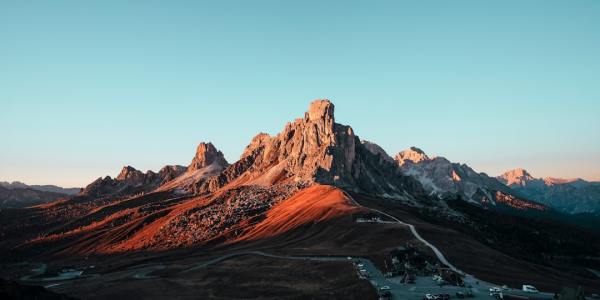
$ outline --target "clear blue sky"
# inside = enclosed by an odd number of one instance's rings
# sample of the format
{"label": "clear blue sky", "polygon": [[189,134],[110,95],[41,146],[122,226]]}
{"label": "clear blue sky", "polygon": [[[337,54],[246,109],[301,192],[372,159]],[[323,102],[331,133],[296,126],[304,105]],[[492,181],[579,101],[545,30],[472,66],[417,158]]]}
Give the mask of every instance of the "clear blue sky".
{"label": "clear blue sky", "polygon": [[330,98],[336,105],[337,122],[351,125],[359,136],[378,143],[392,155],[414,144],[432,155],[440,155],[495,175],[509,168],[524,167],[537,176],[581,177],[600,181],[600,1],[360,1],[160,1],[0,1],[0,125],[3,131],[0,150],[0,180],[81,186],[104,174],[115,176],[122,165],[155,170],[166,164],[188,164],[199,141],[211,141],[233,162],[257,132],[277,133],[289,121],[302,115],[313,98]]}

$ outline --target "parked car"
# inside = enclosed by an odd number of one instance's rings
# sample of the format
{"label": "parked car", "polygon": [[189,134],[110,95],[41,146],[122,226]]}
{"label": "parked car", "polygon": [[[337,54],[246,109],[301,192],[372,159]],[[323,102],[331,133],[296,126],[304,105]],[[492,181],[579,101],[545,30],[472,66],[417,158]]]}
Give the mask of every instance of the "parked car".
{"label": "parked car", "polygon": [[492,287],[489,289],[490,295],[491,296],[495,296],[499,294],[500,294],[501,290],[499,287]]}
{"label": "parked car", "polygon": [[524,292],[533,293],[538,293],[539,291],[534,286],[530,285],[522,285],[522,289]]}
{"label": "parked car", "polygon": [[450,295],[448,294],[426,294],[423,300],[448,300],[450,299]]}

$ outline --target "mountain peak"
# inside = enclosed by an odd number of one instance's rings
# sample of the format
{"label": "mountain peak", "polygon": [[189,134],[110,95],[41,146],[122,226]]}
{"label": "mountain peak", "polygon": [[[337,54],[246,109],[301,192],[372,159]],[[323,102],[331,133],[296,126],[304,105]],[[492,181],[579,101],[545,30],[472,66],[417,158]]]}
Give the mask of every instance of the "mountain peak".
{"label": "mountain peak", "polygon": [[330,100],[326,99],[318,99],[311,102],[308,111],[306,115],[307,120],[314,122],[322,121],[326,124],[334,124],[334,104]]}
{"label": "mountain peak", "polygon": [[116,180],[125,180],[136,177],[143,176],[143,173],[132,167],[128,165],[129,166],[124,166],[119,174],[116,178]]}
{"label": "mountain peak", "polygon": [[271,138],[270,134],[264,133],[259,133],[251,140],[250,144],[247,145],[241,157],[242,158],[246,157],[252,154],[253,151],[258,148],[266,144]]}
{"label": "mountain peak", "polygon": [[512,185],[520,185],[522,186],[535,179],[529,172],[522,168],[515,168],[517,169],[510,170],[504,173],[498,177],[502,182],[509,186]]}
{"label": "mountain peak", "polygon": [[217,150],[212,143],[201,142],[198,146],[196,153],[193,159],[188,168],[188,171],[194,171],[210,165],[216,163],[222,166],[227,166],[228,164],[223,155],[221,151]]}
{"label": "mountain peak", "polygon": [[304,116],[286,124],[282,131],[274,136],[262,134],[257,135],[246,148],[240,160],[229,167],[218,176],[209,179],[195,188],[196,192],[212,191],[226,184],[238,179],[246,184],[269,185],[281,183],[317,183],[345,188],[357,191],[370,192],[388,197],[407,197],[406,189],[421,195],[424,191],[414,179],[404,176],[392,162],[371,151],[376,148],[363,145],[350,126],[335,123],[334,114],[334,103],[325,99],[319,99],[311,102]]}
{"label": "mountain peak", "polygon": [[187,167],[182,166],[178,165],[167,165],[165,166],[159,170],[158,174],[164,183],[165,182],[172,180],[182,174],[187,170]]}
{"label": "mountain peak", "polygon": [[430,159],[424,151],[418,148],[413,146],[406,150],[402,151],[397,155],[395,159],[397,160],[400,165],[404,165],[407,161],[409,161],[413,163],[418,163],[422,161],[426,161]]}
{"label": "mountain peak", "polygon": [[504,174],[509,173],[515,176],[522,176],[531,177],[531,174],[526,170],[522,168],[518,168],[511,170]]}

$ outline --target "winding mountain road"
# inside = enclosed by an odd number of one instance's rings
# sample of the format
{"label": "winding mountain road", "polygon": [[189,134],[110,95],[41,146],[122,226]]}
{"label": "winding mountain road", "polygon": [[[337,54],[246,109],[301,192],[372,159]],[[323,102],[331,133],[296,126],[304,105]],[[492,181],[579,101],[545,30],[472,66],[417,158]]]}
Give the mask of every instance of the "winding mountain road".
{"label": "winding mountain road", "polygon": [[434,253],[440,262],[447,266],[453,271],[460,274],[464,276],[470,276],[450,263],[439,249],[423,238],[417,231],[414,225],[406,223],[391,215],[382,211],[364,206],[355,201],[353,198],[346,194],[346,195],[351,201],[355,205],[364,209],[384,215],[390,218],[395,221],[395,223],[406,226],[408,226],[412,234],[420,241],[431,249]]}
{"label": "winding mountain road", "polygon": [[[346,195],[354,205],[356,205],[367,210],[381,214],[390,218],[396,223],[401,225],[408,226],[412,234],[421,242],[430,248],[434,253],[440,262],[447,266],[451,270],[463,276],[463,281],[467,286],[471,286],[476,298],[485,297],[488,293],[489,288],[494,287],[501,286],[501,285],[488,282],[477,279],[476,277],[461,270],[449,262],[440,250],[428,241],[423,238],[417,231],[414,225],[404,222],[389,214],[376,209],[370,208],[362,205],[355,201],[350,195],[346,194]],[[504,293],[507,295],[511,294],[521,296],[528,296],[518,289],[506,288]],[[545,292],[541,292],[536,295],[549,299],[555,294]],[[402,295],[403,290],[399,293],[395,293],[395,295]],[[434,287],[428,287],[428,290],[434,290]]]}

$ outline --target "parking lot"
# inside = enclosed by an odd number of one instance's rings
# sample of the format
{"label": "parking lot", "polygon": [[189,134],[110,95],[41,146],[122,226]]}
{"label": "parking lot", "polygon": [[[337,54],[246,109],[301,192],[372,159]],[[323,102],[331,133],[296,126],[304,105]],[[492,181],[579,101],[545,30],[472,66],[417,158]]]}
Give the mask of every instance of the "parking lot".
{"label": "parking lot", "polygon": [[[472,296],[464,299],[487,299],[485,300],[495,299],[495,297],[490,295],[490,288],[498,286],[493,284],[479,281],[471,276],[466,276],[464,279],[466,287],[453,286],[449,285],[438,285],[430,276],[417,276],[414,284],[410,284],[400,283],[400,277],[386,278],[369,260],[363,259],[353,259],[354,263],[360,276],[371,281],[372,284],[380,291],[382,287],[389,288],[389,294],[392,294],[387,298],[382,296],[382,299],[395,299],[418,300],[424,299],[426,294],[449,294],[451,299],[458,299],[457,292],[465,294],[472,294]],[[516,289],[507,288],[502,292],[506,295],[530,296],[531,295]],[[552,299],[553,295],[548,293],[536,293],[536,297]]]}

